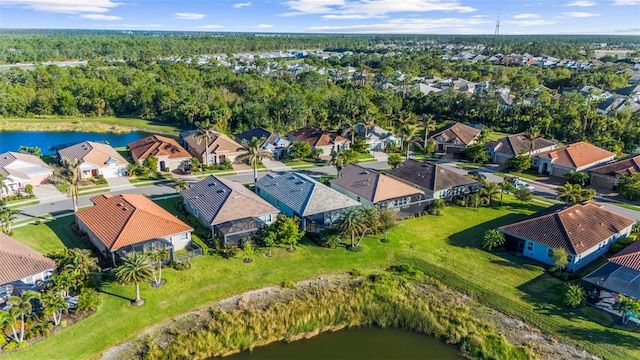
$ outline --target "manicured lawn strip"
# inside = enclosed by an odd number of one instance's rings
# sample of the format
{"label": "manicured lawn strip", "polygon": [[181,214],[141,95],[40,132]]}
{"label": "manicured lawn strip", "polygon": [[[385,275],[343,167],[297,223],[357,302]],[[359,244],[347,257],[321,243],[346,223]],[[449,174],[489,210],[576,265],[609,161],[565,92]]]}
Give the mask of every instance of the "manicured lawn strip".
{"label": "manicured lawn strip", "polygon": [[55,251],[62,250],[66,247],[74,247],[87,248],[71,230],[70,226],[75,220],[74,216],[66,216],[55,220],[46,222],[39,225],[28,225],[13,229],[13,236],[17,239],[39,252],[43,254],[48,254]]}
{"label": "manicured lawn strip", "polygon": [[491,131],[487,137],[488,141],[498,140],[499,139],[507,136],[512,135],[512,134],[500,132],[497,132]]}
{"label": "manicured lawn strip", "polygon": [[137,177],[133,178],[130,178],[129,181],[133,184],[141,182],[155,181],[162,180],[167,180],[172,178],[172,176],[170,175],[160,174],[159,176],[155,175],[146,177],[144,176]]}
{"label": "manicured lawn strip", "polygon": [[15,209],[33,205],[36,205],[40,203],[40,201],[36,199],[32,200],[24,199],[23,202],[22,202],[18,204],[5,206],[12,209]]}
{"label": "manicured lawn strip", "polygon": [[6,118],[0,119],[0,129],[5,130],[37,131],[40,130],[75,131],[89,131],[93,132],[98,131],[110,132],[138,130],[175,136],[179,135],[180,129],[174,126],[141,119],[129,118],[105,117],[80,117],[76,118],[66,117],[53,117],[31,118]]}
{"label": "manicured lawn strip", "polygon": [[469,170],[475,170],[480,168],[480,166],[475,164],[472,164],[458,163],[457,166],[458,167],[462,169]]}
{"label": "manicured lawn strip", "polygon": [[[363,241],[364,250],[359,253],[348,252],[342,247],[334,250],[324,249],[307,243],[300,245],[294,253],[287,253],[283,247],[275,249],[273,258],[266,258],[262,249],[257,252],[252,264],[244,264],[240,257],[228,260],[215,256],[204,256],[191,260],[192,269],[181,272],[169,269],[163,272],[169,283],[160,289],[152,289],[145,285],[140,288],[147,304],[140,308],[130,307],[129,300],[134,294],[134,286],[104,285],[103,303],[97,313],[39,343],[19,352],[6,355],[6,359],[57,358],[95,358],[108,348],[131,338],[153,325],[212,302],[236,294],[289,280],[295,281],[328,273],[344,272],[355,268],[366,270],[385,267],[392,263],[410,263],[443,282],[501,311],[524,320],[567,341],[576,343],[608,359],[640,358],[640,334],[622,331],[610,316],[588,307],[573,311],[566,310],[561,303],[563,283],[545,274],[542,268],[523,259],[504,254],[492,254],[478,248],[484,231],[513,221],[541,209],[541,205],[531,204],[520,205],[510,196],[505,196],[511,207],[474,210],[470,208],[447,207],[441,217],[430,216],[406,220],[389,233],[390,243],[380,243],[381,236],[371,236]],[[15,238],[34,241],[29,234],[16,230]],[[170,210],[173,206],[172,199],[158,202]],[[73,218],[65,218],[54,222],[67,221],[67,226]]]}
{"label": "manicured lawn strip", "polygon": [[285,161],[284,164],[288,166],[299,166],[304,165],[315,166],[316,164],[317,163],[313,162],[301,160],[299,161]]}
{"label": "manicured lawn strip", "polygon": [[640,207],[633,205],[625,203],[614,203],[611,205],[613,205],[625,208],[627,209],[636,211],[640,211]]}

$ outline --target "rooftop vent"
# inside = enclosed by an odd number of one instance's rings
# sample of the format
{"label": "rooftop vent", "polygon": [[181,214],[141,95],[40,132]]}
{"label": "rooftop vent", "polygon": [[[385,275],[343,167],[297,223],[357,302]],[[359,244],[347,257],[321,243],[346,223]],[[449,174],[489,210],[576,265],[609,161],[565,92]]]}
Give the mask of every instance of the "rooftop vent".
{"label": "rooftop vent", "polygon": [[127,207],[123,207],[123,211],[127,211],[129,209]]}
{"label": "rooftop vent", "polygon": [[116,206],[120,207],[124,204],[121,203],[117,203]]}
{"label": "rooftop vent", "polygon": [[294,184],[299,185],[304,184],[304,181],[298,181]]}

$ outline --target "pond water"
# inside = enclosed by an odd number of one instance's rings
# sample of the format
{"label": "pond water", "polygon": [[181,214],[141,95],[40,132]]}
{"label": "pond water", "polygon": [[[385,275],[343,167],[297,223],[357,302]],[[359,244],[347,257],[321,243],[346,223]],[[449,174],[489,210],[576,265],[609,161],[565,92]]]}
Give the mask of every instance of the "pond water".
{"label": "pond water", "polygon": [[433,337],[393,328],[364,327],[353,329],[347,329],[335,332],[323,333],[310,339],[297,341],[289,343],[283,342],[273,343],[267,346],[255,348],[252,352],[243,352],[224,358],[233,360],[248,359],[303,359],[307,360],[346,359],[419,359],[427,360],[432,359],[444,360],[463,359],[455,347],[448,345]]}
{"label": "pond water", "polygon": [[58,132],[34,131],[0,131],[0,153],[8,151],[18,151],[20,146],[37,147],[41,149],[43,154],[55,154],[55,149],[51,148],[62,144],[74,144],[84,141],[107,142],[113,147],[125,146],[129,143],[150,135],[150,133],[142,132],[116,133],[73,132],[72,131]]}

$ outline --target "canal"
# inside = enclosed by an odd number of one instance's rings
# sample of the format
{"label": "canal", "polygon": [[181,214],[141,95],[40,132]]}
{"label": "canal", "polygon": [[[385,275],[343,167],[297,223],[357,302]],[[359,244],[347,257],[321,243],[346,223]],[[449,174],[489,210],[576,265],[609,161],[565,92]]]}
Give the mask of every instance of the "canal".
{"label": "canal", "polygon": [[18,151],[20,146],[35,147],[39,147],[44,155],[56,153],[52,147],[63,144],[74,144],[84,141],[107,142],[113,147],[125,146],[129,143],[150,135],[150,133],[142,132],[117,133],[79,132],[68,131],[62,132],[29,131],[0,131],[0,153],[11,151]]}

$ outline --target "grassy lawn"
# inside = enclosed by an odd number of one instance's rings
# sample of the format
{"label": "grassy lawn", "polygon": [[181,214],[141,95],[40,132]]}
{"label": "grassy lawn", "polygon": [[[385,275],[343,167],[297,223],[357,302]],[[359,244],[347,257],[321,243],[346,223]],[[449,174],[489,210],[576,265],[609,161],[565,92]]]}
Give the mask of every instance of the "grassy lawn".
{"label": "grassy lawn", "polygon": [[[513,207],[480,208],[477,212],[470,208],[446,207],[442,217],[428,216],[406,220],[389,233],[390,244],[379,242],[381,236],[370,236],[363,241],[364,250],[359,253],[348,252],[342,247],[331,251],[305,242],[293,253],[286,252],[284,247],[274,249],[274,258],[266,258],[262,249],[256,252],[253,263],[244,264],[239,257],[227,260],[217,256],[206,256],[190,260],[193,268],[182,272],[169,269],[162,271],[168,282],[166,286],[155,290],[143,284],[141,292],[147,303],[139,309],[128,304],[134,295],[134,287],[107,283],[102,290],[102,304],[96,313],[76,324],[22,351],[5,355],[6,359],[95,358],[108,348],[141,333],[148,327],[222,298],[288,280],[294,281],[354,269],[366,270],[386,267],[393,263],[410,263],[450,286],[456,288],[501,311],[521,319],[565,341],[576,343],[607,359],[628,359],[640,357],[640,334],[622,330],[608,314],[589,308],[568,311],[562,304],[562,282],[546,274],[542,267],[517,257],[502,253],[492,254],[479,248],[483,234],[488,229],[512,222],[541,209],[537,203],[521,205],[510,196],[506,196],[506,204]],[[14,237],[45,253],[74,243],[75,236],[68,227],[73,217],[67,217],[42,225],[16,229]],[[161,206],[175,212],[175,199],[158,201]]]}
{"label": "grassy lawn", "polygon": [[457,166],[458,167],[462,169],[469,170],[476,170],[480,168],[482,166],[480,165],[474,164],[458,163]]}
{"label": "grassy lawn", "polygon": [[638,206],[633,205],[625,203],[615,203],[611,204],[613,205],[636,211],[640,211],[640,207]]}
{"label": "grassy lawn", "polygon": [[299,160],[297,161],[284,161],[284,164],[288,166],[297,166],[306,165],[315,166],[316,163],[311,161]]}
{"label": "grassy lawn", "polygon": [[167,174],[155,174],[151,176],[141,176],[133,178],[130,178],[129,181],[133,184],[141,182],[157,181],[171,179],[172,177],[171,175]]}
{"label": "grassy lawn", "polygon": [[174,136],[178,136],[180,129],[172,125],[160,123],[155,121],[131,118],[103,117],[52,117],[24,118],[6,118],[0,119],[0,130],[37,130],[60,131],[68,130],[98,132],[102,131],[107,132],[124,132],[134,130],[140,130],[149,132],[158,133]]}
{"label": "grassy lawn", "polygon": [[509,133],[497,132],[493,131],[487,136],[488,141],[493,141],[510,135],[513,135]]}

